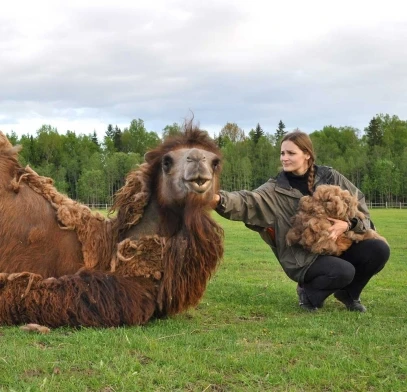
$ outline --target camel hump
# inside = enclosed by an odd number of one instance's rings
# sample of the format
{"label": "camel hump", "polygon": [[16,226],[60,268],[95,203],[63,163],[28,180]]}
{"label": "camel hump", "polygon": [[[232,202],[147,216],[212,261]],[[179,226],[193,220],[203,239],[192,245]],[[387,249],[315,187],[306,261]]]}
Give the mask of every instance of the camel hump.
{"label": "camel hump", "polygon": [[21,146],[13,146],[10,142],[6,135],[1,131],[0,132],[0,152],[3,153],[7,153],[7,155],[13,154],[11,155],[17,155],[18,153],[22,148]]}

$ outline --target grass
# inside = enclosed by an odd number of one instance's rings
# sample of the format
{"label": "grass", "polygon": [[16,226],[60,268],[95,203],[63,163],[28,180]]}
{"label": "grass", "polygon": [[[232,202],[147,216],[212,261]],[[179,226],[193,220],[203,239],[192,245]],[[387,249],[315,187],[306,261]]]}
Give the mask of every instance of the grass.
{"label": "grass", "polygon": [[405,346],[407,331],[406,298],[407,265],[405,261],[407,210],[372,210],[372,216],[379,230],[389,241],[392,251],[391,258],[385,269],[371,281],[363,293],[363,302],[368,308],[368,314],[348,313],[334,298],[328,298],[325,307],[316,314],[303,313],[298,307],[294,283],[286,277],[271,252],[257,234],[245,228],[242,223],[227,221],[217,216],[225,231],[225,257],[218,271],[209,284],[206,294],[198,307],[170,319],[153,321],[146,326],[109,329],[57,329],[46,335],[30,334],[15,327],[0,327],[0,391],[97,391],[104,392],[127,391],[223,391],[352,392],[407,391],[407,357]]}

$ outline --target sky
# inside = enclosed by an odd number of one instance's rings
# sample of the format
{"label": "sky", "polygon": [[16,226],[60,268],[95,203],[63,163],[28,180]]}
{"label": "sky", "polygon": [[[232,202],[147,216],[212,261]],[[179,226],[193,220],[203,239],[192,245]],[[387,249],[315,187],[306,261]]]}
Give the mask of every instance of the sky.
{"label": "sky", "polygon": [[60,134],[70,130],[80,134],[91,134],[94,130],[102,141],[108,124],[128,127],[132,119],[142,119],[148,131],[160,133],[167,124],[180,123],[191,117],[212,135],[217,135],[227,122],[235,123],[247,133],[259,123],[266,133],[274,134],[281,119],[288,131],[297,128],[309,133],[327,126],[351,126],[363,130],[374,116],[380,113],[395,115],[407,121],[407,13],[403,1],[349,0],[334,1],[302,0],[267,1],[253,0],[174,0],[114,0],[49,0],[24,1],[14,0],[0,12],[0,130],[6,133],[33,134],[44,124],[54,126]]}

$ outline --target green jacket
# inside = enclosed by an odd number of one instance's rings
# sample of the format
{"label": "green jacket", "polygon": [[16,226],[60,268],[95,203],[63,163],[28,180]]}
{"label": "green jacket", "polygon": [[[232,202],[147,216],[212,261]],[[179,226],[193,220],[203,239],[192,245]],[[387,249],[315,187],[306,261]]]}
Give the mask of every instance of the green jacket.
{"label": "green jacket", "polygon": [[[306,272],[309,267],[315,260],[318,255],[312,253],[306,250],[300,245],[288,246],[285,239],[287,232],[291,226],[291,218],[296,214],[300,198],[303,196],[300,191],[291,187],[283,170],[275,179],[271,179],[253,191],[244,190],[232,192],[220,191],[221,200],[216,210],[220,215],[230,220],[243,221],[247,227],[258,232],[263,240],[270,246],[285,272],[292,280],[302,283]],[[335,170],[326,166],[315,166],[315,178],[314,189],[318,186],[324,184],[337,185],[359,198],[359,210],[367,217],[363,220],[359,220],[351,230],[358,232],[362,232],[373,226],[362,192],[345,177]],[[274,230],[274,240],[266,229],[270,227]]]}

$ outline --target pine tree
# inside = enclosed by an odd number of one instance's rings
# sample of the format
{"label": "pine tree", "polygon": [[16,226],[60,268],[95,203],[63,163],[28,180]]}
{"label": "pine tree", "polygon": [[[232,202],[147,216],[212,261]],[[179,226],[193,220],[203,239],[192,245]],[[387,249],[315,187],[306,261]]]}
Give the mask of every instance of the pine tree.
{"label": "pine tree", "polygon": [[98,146],[99,146],[99,144],[97,136],[95,129],[91,138],[92,142]]}
{"label": "pine tree", "polygon": [[113,139],[115,149],[119,152],[123,151],[122,150],[122,139],[121,141],[122,132],[120,128],[116,125],[114,129],[113,135],[112,139]]}
{"label": "pine tree", "polygon": [[111,139],[113,139],[114,133],[112,124],[109,124],[107,128],[106,135],[108,137]]}
{"label": "pine tree", "polygon": [[279,142],[284,136],[287,132],[286,130],[285,132],[285,124],[280,120],[278,127],[275,134],[275,138],[278,145]]}
{"label": "pine tree", "polygon": [[383,139],[383,130],[381,126],[381,122],[379,118],[375,117],[371,119],[371,120],[368,127],[364,129],[366,130],[365,131],[367,138],[368,145],[371,147],[375,146],[382,145]]}
{"label": "pine tree", "polygon": [[264,137],[264,132],[259,123],[258,123],[253,133],[252,134],[252,139],[255,144],[257,144],[259,140],[263,135]]}

